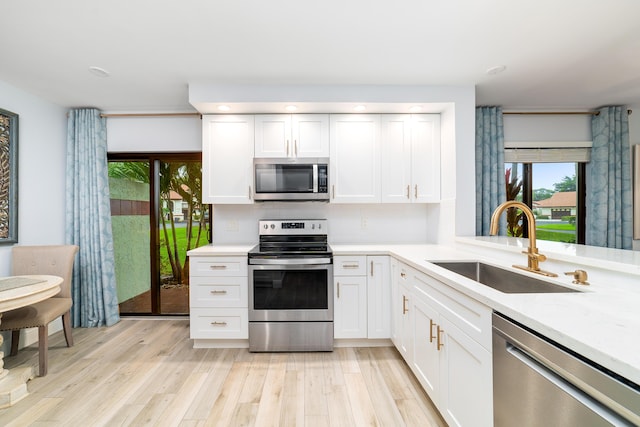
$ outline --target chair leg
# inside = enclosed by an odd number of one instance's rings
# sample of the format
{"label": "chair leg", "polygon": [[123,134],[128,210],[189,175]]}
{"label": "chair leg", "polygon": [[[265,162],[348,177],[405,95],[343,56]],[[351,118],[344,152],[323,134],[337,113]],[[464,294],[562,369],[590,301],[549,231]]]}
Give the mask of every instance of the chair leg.
{"label": "chair leg", "polygon": [[17,355],[19,347],[20,330],[19,329],[17,330],[12,330],[11,341],[11,345],[10,356],[14,356]]}
{"label": "chair leg", "polygon": [[48,368],[48,325],[38,327],[39,337],[39,376],[46,376]]}
{"label": "chair leg", "polygon": [[70,311],[69,311],[62,315],[62,320],[64,333],[67,345],[69,347],[73,346],[73,341],[71,321],[71,316]]}

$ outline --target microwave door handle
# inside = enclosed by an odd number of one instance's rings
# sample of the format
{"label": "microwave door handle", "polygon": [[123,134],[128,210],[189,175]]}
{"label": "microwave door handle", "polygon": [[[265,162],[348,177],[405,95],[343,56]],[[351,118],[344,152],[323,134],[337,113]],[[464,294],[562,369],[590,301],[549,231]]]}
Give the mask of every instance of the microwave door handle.
{"label": "microwave door handle", "polygon": [[313,164],[313,193],[318,193],[318,166],[317,164]]}

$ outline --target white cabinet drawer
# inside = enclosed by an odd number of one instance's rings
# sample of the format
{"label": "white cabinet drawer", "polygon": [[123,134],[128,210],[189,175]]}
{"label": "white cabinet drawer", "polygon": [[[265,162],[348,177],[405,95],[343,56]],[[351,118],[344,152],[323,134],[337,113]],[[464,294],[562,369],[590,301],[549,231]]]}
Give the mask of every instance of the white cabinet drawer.
{"label": "white cabinet drawer", "polygon": [[463,332],[487,349],[491,350],[492,341],[491,330],[491,309],[475,300],[459,292],[445,284],[421,272],[415,271],[414,278],[414,297],[421,299],[427,303],[435,306],[440,313]]}
{"label": "white cabinet drawer", "polygon": [[190,308],[190,336],[194,339],[248,339],[248,308],[217,308],[213,309],[207,308]]}
{"label": "white cabinet drawer", "polygon": [[190,307],[248,307],[248,286],[247,277],[237,276],[232,276],[228,277],[192,277],[190,283]]}
{"label": "white cabinet drawer", "polygon": [[344,256],[334,256],[334,276],[353,276],[358,275],[362,276],[367,274],[367,256]]}
{"label": "white cabinet drawer", "polygon": [[247,276],[248,272],[247,263],[247,257],[190,257],[190,276]]}

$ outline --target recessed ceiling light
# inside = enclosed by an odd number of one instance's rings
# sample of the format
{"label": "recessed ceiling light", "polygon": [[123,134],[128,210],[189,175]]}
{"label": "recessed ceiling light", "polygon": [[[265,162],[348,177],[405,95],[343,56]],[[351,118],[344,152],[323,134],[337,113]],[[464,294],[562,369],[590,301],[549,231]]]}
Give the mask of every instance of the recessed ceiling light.
{"label": "recessed ceiling light", "polygon": [[413,106],[409,108],[409,111],[412,113],[417,113],[422,111],[422,107],[420,106]]}
{"label": "recessed ceiling light", "polygon": [[489,75],[495,75],[503,72],[506,70],[506,66],[504,65],[498,65],[500,66],[495,66],[490,68],[486,70],[486,73]]}
{"label": "recessed ceiling light", "polygon": [[289,105],[285,107],[285,110],[289,112],[293,112],[297,110],[297,107],[294,105]]}
{"label": "recessed ceiling light", "polygon": [[362,112],[366,110],[366,106],[362,105],[359,105],[354,107],[354,111],[358,112]]}
{"label": "recessed ceiling light", "polygon": [[89,72],[98,77],[103,77],[103,78],[111,76],[110,75],[110,73],[106,70],[100,67],[95,66],[91,66],[88,68]]}
{"label": "recessed ceiling light", "polygon": [[223,112],[230,111],[230,107],[226,105],[220,105],[216,108],[220,111],[225,111]]}

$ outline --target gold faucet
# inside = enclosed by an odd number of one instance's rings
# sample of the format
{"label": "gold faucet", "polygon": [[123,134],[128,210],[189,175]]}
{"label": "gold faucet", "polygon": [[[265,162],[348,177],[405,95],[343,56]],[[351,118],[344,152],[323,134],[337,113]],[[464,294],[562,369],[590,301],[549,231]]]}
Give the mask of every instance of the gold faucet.
{"label": "gold faucet", "polygon": [[536,244],[536,235],[535,218],[530,208],[522,202],[510,200],[503,203],[496,208],[492,215],[489,234],[496,235],[498,231],[498,225],[500,216],[505,209],[512,207],[517,207],[525,214],[528,224],[528,229],[529,247],[527,251],[523,251],[524,254],[527,254],[528,260],[527,266],[513,265],[513,267],[550,277],[557,277],[557,274],[539,269],[539,263],[546,260],[546,256],[539,253]]}

